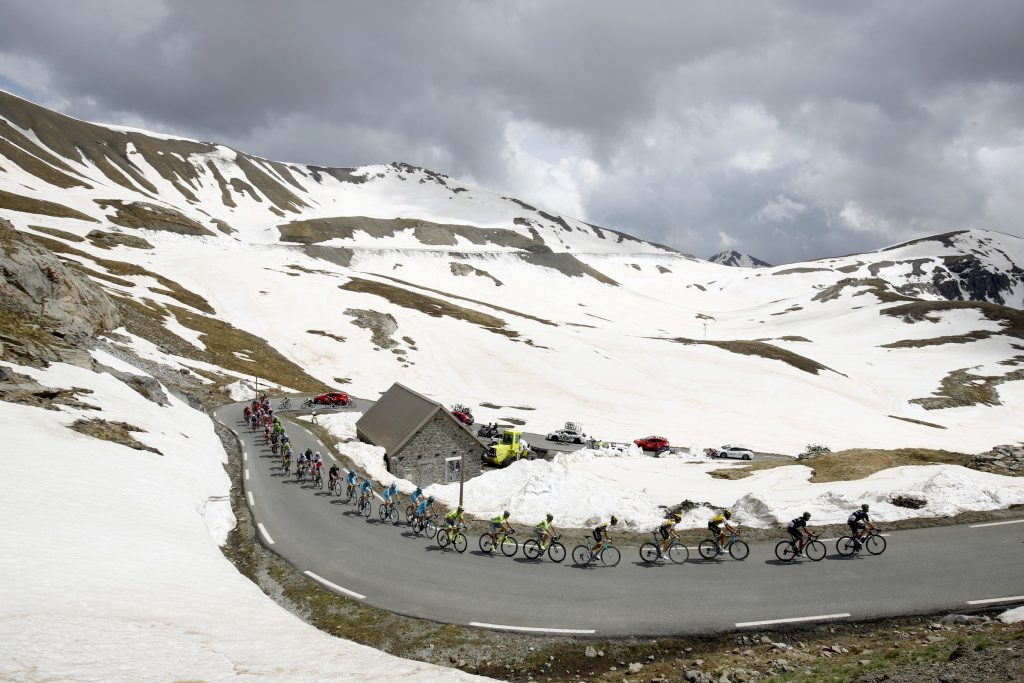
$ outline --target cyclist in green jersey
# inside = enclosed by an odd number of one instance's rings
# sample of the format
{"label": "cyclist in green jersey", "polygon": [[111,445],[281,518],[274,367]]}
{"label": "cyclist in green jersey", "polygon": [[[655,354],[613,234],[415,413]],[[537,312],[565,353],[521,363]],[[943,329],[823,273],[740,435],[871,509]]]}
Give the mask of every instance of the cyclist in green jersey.
{"label": "cyclist in green jersey", "polygon": [[500,532],[504,531],[512,531],[508,521],[510,513],[507,509],[503,513],[496,515],[490,519],[490,528],[489,530],[492,541],[491,552],[493,553],[497,545],[497,539]]}
{"label": "cyclist in green jersey", "polygon": [[550,541],[556,530],[553,524],[553,515],[549,513],[544,520],[535,525],[534,532],[537,535],[542,551],[546,551],[547,545]]}
{"label": "cyclist in green jersey", "polygon": [[448,512],[445,516],[446,531],[449,535],[449,539],[453,539],[455,531],[461,526],[465,526],[465,521],[463,515],[463,508],[460,506]]}

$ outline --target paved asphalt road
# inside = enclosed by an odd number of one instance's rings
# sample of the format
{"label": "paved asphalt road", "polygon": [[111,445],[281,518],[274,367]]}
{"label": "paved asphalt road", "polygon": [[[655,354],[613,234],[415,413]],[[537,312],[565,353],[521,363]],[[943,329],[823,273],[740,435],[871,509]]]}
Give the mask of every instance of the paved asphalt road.
{"label": "paved asphalt road", "polygon": [[[774,557],[774,543],[753,543],[747,560],[702,561],[694,550],[684,565],[649,566],[640,562],[636,547],[623,547],[619,566],[576,568],[568,557],[562,564],[516,558],[481,554],[474,536],[464,554],[442,549],[405,527],[378,522],[376,513],[367,521],[340,498],[285,477],[261,437],[250,433],[241,419],[242,403],[217,409],[216,417],[238,434],[245,455],[243,485],[263,541],[298,569],[336,591],[392,612],[449,623],[513,630],[574,633],[601,637],[700,634],[752,627],[777,620],[785,622],[867,618],[1024,602],[1024,524],[1012,523],[978,527],[956,526],[894,532],[888,538],[888,550],[881,556],[838,557],[831,542],[826,559],[782,564]],[[299,424],[285,420],[288,433],[297,449],[329,451]],[[562,540],[569,552],[583,539],[565,536]],[[528,525],[519,525],[519,542],[530,536]]]}

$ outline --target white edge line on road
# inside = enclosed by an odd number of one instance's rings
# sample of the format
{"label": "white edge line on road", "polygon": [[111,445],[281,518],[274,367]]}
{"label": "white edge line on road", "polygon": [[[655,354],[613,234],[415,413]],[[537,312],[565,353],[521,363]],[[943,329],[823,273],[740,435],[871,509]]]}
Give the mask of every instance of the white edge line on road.
{"label": "white edge line on road", "polygon": [[251,507],[255,506],[253,494],[250,490],[247,493],[248,500]]}
{"label": "white edge line on road", "polygon": [[562,634],[579,634],[581,635],[594,634],[596,630],[590,629],[570,629],[558,628],[528,627],[494,624],[478,622],[470,622],[468,626],[491,629],[527,632],[553,633]]}
{"label": "white edge line on road", "polygon": [[969,528],[978,528],[996,526],[1006,525],[1011,524],[1024,523],[1024,519],[1013,520],[996,522],[978,524],[970,525]]}
{"label": "white edge line on road", "polygon": [[845,618],[850,617],[850,613],[837,613],[831,614],[802,617],[778,619],[736,623],[734,627],[740,628],[760,626],[777,624],[805,622],[810,621],[832,619]]}
{"label": "white edge line on road", "polygon": [[966,601],[966,604],[971,605],[977,605],[995,603],[1003,602],[1024,601],[1024,595],[1019,596],[1013,596],[998,598],[992,598]]}
{"label": "white edge line on road", "polygon": [[328,588],[356,599],[363,600],[366,596],[342,587],[329,581],[310,571],[305,571],[304,574]]}
{"label": "white edge line on road", "polygon": [[245,480],[249,480],[250,476],[249,475],[249,470],[247,467],[244,472]]}
{"label": "white edge line on road", "polygon": [[258,527],[265,539],[268,544],[273,545],[274,543],[273,539],[269,534],[265,527],[262,523],[258,523]]}
{"label": "white edge line on road", "polygon": [[247,461],[247,454],[244,450],[242,453],[243,457],[243,461]]}

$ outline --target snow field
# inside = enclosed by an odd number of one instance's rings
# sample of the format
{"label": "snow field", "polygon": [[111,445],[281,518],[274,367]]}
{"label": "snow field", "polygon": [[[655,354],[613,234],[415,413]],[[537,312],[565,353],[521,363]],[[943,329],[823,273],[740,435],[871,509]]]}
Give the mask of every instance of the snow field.
{"label": "snow field", "polygon": [[[30,375],[46,386],[90,389],[79,398],[100,410],[62,408],[53,411],[0,401],[9,458],[33,454],[45,459],[45,465],[9,467],[0,482],[0,544],[7,560],[0,563],[0,679],[100,681],[236,680],[241,681],[377,681],[396,677],[417,681],[484,680],[453,670],[399,659],[351,642],[327,636],[277,605],[232,566],[218,548],[234,524],[229,502],[230,482],[223,468],[226,456],[208,418],[169,394],[169,406],[153,404],[109,374],[98,374],[73,366],[56,364],[45,370],[14,366],[15,371]],[[160,450],[163,456],[79,434],[65,427],[79,417],[128,422],[147,431],[133,433],[137,439]],[[116,369],[146,374],[113,357],[97,351],[96,359]]]}
{"label": "snow field", "polygon": [[[785,523],[808,510],[815,524],[844,523],[850,512],[864,502],[872,504],[872,517],[881,523],[917,517],[951,516],[969,510],[995,510],[1024,502],[1024,478],[1006,477],[949,465],[893,467],[859,480],[819,483],[808,482],[813,470],[803,465],[788,465],[754,472],[750,477],[734,480],[715,479],[708,472],[730,467],[729,463],[708,460],[701,455],[655,458],[638,454],[635,445],[627,455],[611,450],[584,450],[556,455],[552,460],[519,461],[504,469],[491,469],[464,484],[464,508],[472,515],[485,518],[507,508],[516,522],[534,524],[550,512],[562,526],[585,527],[614,514],[629,528],[643,530],[656,526],[664,517],[664,509],[687,500],[720,508],[733,507],[737,523],[762,528]],[[337,447],[356,463],[357,468],[385,486],[396,480],[402,493],[412,492],[413,484],[390,475],[383,464],[384,449],[355,441],[355,424],[360,414],[340,413],[317,419],[339,441]],[[450,508],[458,504],[458,484],[435,484],[424,489]],[[706,506],[684,513],[681,528],[703,528],[713,512]],[[927,506],[915,511],[889,504],[890,496],[903,493],[926,498]]]}

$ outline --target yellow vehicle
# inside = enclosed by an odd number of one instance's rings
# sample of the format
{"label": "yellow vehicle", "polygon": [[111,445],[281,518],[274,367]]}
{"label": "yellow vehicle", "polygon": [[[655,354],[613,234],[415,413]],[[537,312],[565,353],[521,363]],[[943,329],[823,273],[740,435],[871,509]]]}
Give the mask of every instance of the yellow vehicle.
{"label": "yellow vehicle", "polygon": [[528,455],[529,450],[527,444],[521,440],[522,431],[513,429],[505,429],[498,440],[489,446],[483,457],[485,463],[501,467],[506,466]]}

